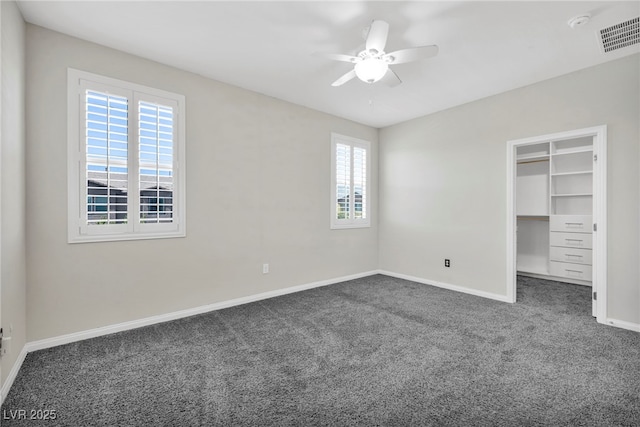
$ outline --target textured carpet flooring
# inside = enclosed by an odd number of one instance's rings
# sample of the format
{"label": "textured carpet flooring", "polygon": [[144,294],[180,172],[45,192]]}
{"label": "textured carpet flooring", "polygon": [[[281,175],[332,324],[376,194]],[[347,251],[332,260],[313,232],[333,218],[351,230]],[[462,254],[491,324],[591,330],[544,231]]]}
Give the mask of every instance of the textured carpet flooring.
{"label": "textured carpet flooring", "polygon": [[[640,334],[597,324],[590,314],[590,288],[520,277],[517,304],[502,303],[384,276],[373,276],[167,323],[44,350],[29,354],[4,404],[2,426],[68,425],[72,426],[355,425],[557,426],[566,425],[605,426],[640,426]],[[6,419],[17,410],[56,410],[56,420],[43,422]]]}

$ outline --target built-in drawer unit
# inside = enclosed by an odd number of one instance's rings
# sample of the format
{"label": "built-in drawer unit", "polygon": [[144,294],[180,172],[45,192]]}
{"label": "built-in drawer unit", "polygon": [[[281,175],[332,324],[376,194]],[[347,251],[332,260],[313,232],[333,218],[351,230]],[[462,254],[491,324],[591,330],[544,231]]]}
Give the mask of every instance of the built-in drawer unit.
{"label": "built-in drawer unit", "polygon": [[592,229],[592,215],[552,215],[550,218],[550,231],[581,233],[591,233]]}
{"label": "built-in drawer unit", "polygon": [[580,249],[560,247],[550,246],[550,261],[558,261],[572,263],[591,265],[592,263],[592,251],[589,249]]}
{"label": "built-in drawer unit", "polygon": [[551,215],[549,226],[550,230],[549,265],[550,274],[559,278],[573,279],[587,282],[592,280],[592,231],[593,217],[589,215]]}
{"label": "built-in drawer unit", "polygon": [[580,280],[588,281],[592,281],[592,268],[590,265],[569,263],[564,262],[550,261],[550,273],[552,276],[563,277]]}
{"label": "built-in drawer unit", "polygon": [[550,246],[556,246],[587,249],[592,249],[592,234],[582,233],[550,232]]}

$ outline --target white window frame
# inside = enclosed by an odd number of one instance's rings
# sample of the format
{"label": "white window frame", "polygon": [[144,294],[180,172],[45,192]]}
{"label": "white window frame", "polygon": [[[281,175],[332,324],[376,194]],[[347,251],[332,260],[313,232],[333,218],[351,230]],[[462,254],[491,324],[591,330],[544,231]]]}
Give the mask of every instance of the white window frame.
{"label": "white window frame", "polygon": [[[371,175],[372,171],[371,166],[371,143],[372,142],[335,133],[331,133],[331,176],[330,229],[366,228],[371,226]],[[350,201],[349,218],[341,219],[337,219],[336,186],[337,188],[336,165],[336,150],[337,144],[349,145],[351,152],[350,180],[352,184],[354,182],[353,175],[354,170],[353,163],[354,159],[353,152],[353,148],[363,148],[366,152],[366,171],[365,194],[365,200],[363,208],[364,218],[354,218],[355,208],[354,185],[350,185]]]}
{"label": "white window frame", "polygon": [[[185,195],[186,191],[185,172],[186,159],[185,154],[185,97],[182,95],[70,68],[67,76],[68,142],[68,243],[75,243],[186,237],[186,212]],[[86,188],[86,141],[84,130],[84,103],[83,98],[87,89],[105,92],[128,97],[130,104],[129,110],[128,145],[128,220],[126,224],[113,224],[88,226],[86,222],[87,201],[85,192]],[[140,205],[138,167],[139,167],[137,134],[138,104],[139,99],[174,106],[173,191],[173,219],[172,223],[145,224],[140,222],[139,213]]]}

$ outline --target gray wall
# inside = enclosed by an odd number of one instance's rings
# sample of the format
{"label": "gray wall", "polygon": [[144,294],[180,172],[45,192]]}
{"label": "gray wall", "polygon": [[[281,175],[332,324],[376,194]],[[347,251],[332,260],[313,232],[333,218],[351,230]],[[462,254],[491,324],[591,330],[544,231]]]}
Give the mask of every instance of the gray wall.
{"label": "gray wall", "polygon": [[[639,54],[625,58],[389,127],[380,131],[380,157],[379,260],[381,269],[506,296],[506,142],[510,140],[606,124],[608,128],[608,286],[608,317],[640,324],[640,275],[638,270],[640,221],[639,149],[640,145],[639,121],[640,115]],[[443,258],[451,258],[452,268],[444,268]]]}
{"label": "gray wall", "polygon": [[[14,2],[1,1],[0,5],[1,11],[1,57],[0,61],[1,99],[0,109],[1,113],[0,181],[1,219],[0,225],[1,301],[1,320],[5,336],[11,336],[11,353],[1,358],[2,374],[1,383],[3,384],[26,341],[26,284],[25,239],[25,92],[25,27],[23,19]],[[13,331],[8,330],[12,324]]]}
{"label": "gray wall", "polygon": [[[306,283],[380,269],[505,295],[506,221],[506,140],[605,124],[609,125],[609,317],[640,324],[639,257],[640,216],[638,55],[509,92],[384,129],[380,131],[34,26],[27,24],[27,169],[26,214],[28,282],[27,305],[28,341],[32,341]],[[80,244],[66,244],[66,70],[68,66],[183,94],[187,97],[187,238],[178,239]],[[330,131],[373,141],[373,170],[378,166],[378,136],[381,142],[379,176],[373,176],[373,227],[367,229],[329,230]],[[271,263],[271,274],[261,274],[262,262]],[[453,259],[450,270],[441,266],[444,257]],[[379,209],[377,186],[381,182]]]}
{"label": "gray wall", "polygon": [[[377,231],[375,215],[370,229],[329,230],[330,169],[330,132],[336,132],[373,142],[373,170],[377,170],[377,130],[219,82],[27,24],[27,158],[28,340],[31,341],[171,312],[253,294],[377,269]],[[186,95],[187,118],[187,237],[181,239],[67,244],[66,72],[67,66]],[[373,176],[372,213],[377,211],[377,176]],[[262,262],[270,263],[271,273],[262,275]]]}

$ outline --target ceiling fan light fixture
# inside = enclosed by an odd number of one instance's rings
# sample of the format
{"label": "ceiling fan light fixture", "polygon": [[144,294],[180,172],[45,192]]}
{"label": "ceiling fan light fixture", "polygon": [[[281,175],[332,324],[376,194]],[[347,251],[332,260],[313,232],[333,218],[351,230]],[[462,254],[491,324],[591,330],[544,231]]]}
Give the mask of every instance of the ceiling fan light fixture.
{"label": "ceiling fan light fixture", "polygon": [[364,36],[366,40],[365,49],[359,52],[356,56],[343,54],[323,54],[330,59],[355,64],[353,68],[331,84],[334,87],[340,86],[357,77],[363,82],[371,84],[382,80],[388,87],[394,87],[402,82],[390,66],[400,64],[417,61],[435,56],[438,52],[437,45],[420,46],[402,49],[389,53],[384,53],[390,24],[381,20],[373,20],[370,27],[364,29]]}
{"label": "ceiling fan light fixture", "polygon": [[379,58],[366,58],[359,62],[355,66],[355,72],[358,78],[363,81],[367,83],[372,83],[376,82],[382,78],[386,73],[388,69],[388,63],[383,60]]}

